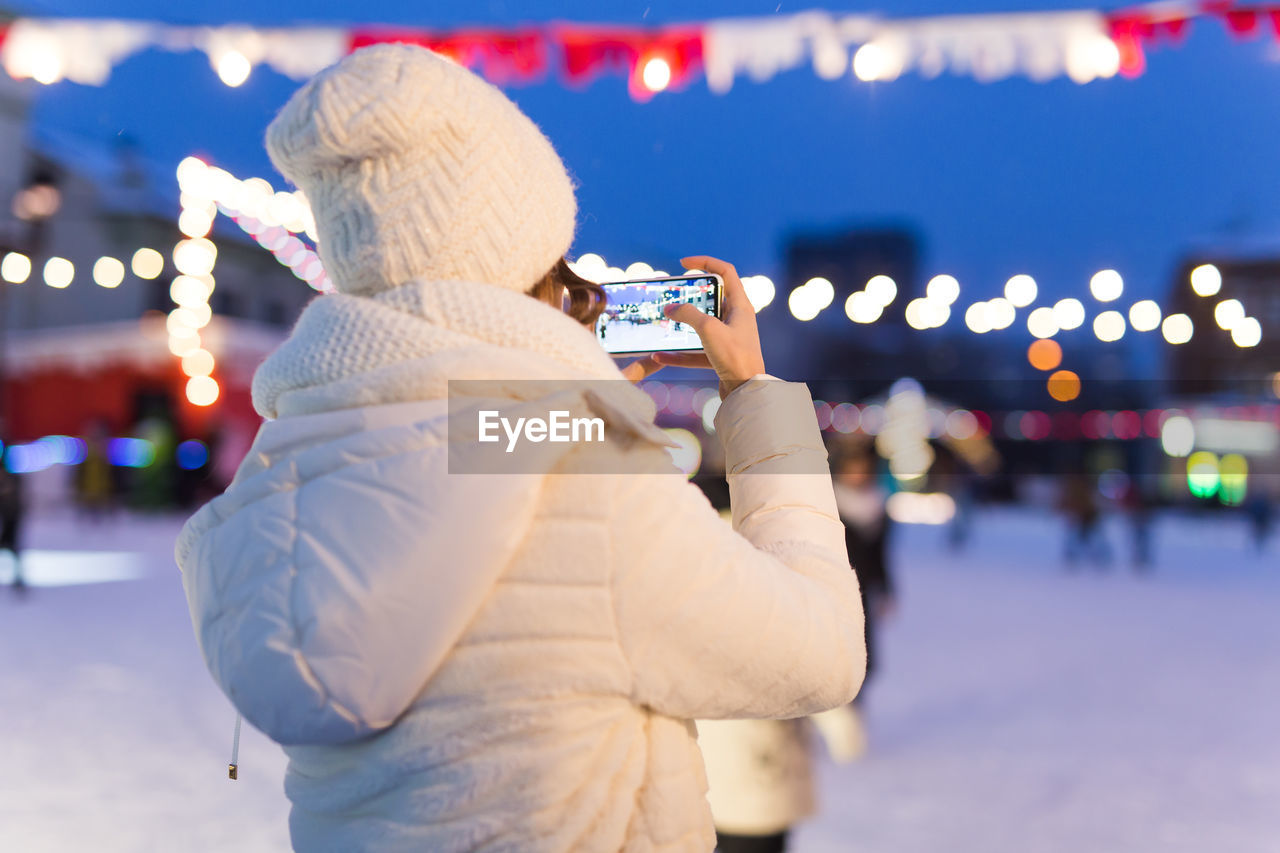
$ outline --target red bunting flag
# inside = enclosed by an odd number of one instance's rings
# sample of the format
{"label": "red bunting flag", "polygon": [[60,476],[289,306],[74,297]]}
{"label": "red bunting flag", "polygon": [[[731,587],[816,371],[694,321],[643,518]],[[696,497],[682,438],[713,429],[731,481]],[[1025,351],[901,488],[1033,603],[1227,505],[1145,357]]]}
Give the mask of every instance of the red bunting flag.
{"label": "red bunting flag", "polygon": [[467,67],[476,69],[487,79],[499,85],[528,82],[538,79],[545,75],[548,66],[546,42],[541,31],[531,28],[512,31],[490,30],[463,30],[446,33],[436,33],[420,30],[358,30],[352,33],[349,50],[380,43],[403,43],[423,46],[448,57]]}

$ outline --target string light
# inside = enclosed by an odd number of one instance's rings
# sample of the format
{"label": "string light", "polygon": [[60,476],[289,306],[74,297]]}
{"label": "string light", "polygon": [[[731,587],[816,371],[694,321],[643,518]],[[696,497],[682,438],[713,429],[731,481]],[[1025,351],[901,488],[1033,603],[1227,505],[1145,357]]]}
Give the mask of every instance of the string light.
{"label": "string light", "polygon": [[1160,326],[1162,318],[1162,313],[1158,304],[1154,301],[1149,299],[1136,302],[1129,308],[1129,324],[1136,332],[1151,332]]}
{"label": "string light", "polygon": [[191,403],[197,406],[204,407],[212,405],[218,399],[220,392],[219,385],[211,376],[194,376],[189,379],[186,385],[186,396]]}
{"label": "string light", "polygon": [[1123,292],[1123,279],[1115,269],[1105,269],[1094,274],[1091,278],[1089,286],[1093,297],[1101,302],[1108,302],[1113,301],[1121,296]]}
{"label": "string light", "polygon": [[1005,298],[1017,308],[1027,307],[1034,302],[1038,294],[1038,288],[1036,282],[1030,275],[1019,274],[1011,277],[1006,283],[1004,290]]}
{"label": "string light", "polygon": [[30,258],[23,254],[16,252],[8,252],[0,263],[0,277],[10,284],[21,284],[27,281],[32,271],[32,266]]}
{"label": "string light", "polygon": [[1085,320],[1085,310],[1083,304],[1080,300],[1070,297],[1057,301],[1053,307],[1054,317],[1061,330],[1073,330],[1081,326]]}
{"label": "string light", "polygon": [[863,82],[888,81],[895,79],[901,74],[904,64],[901,56],[890,47],[873,41],[861,46],[854,55],[852,66],[855,76]]}
{"label": "string light", "polygon": [[960,289],[958,281],[952,276],[944,274],[935,276],[926,284],[926,295],[928,299],[949,305],[955,302],[959,295]]}
{"label": "string light", "polygon": [[1177,345],[1184,344],[1191,340],[1193,333],[1193,323],[1190,317],[1182,312],[1165,317],[1161,325],[1162,335],[1168,344]]}
{"label": "string light", "polygon": [[664,59],[660,57],[651,57],[644,63],[641,77],[645,88],[654,93],[667,89],[672,79],[672,70],[670,64]]}
{"label": "string light", "polygon": [[1046,306],[1042,306],[1033,310],[1029,315],[1027,321],[1028,330],[1034,337],[1042,339],[1051,338],[1059,332],[1059,324],[1054,309]]}
{"label": "string light", "polygon": [[1250,348],[1256,346],[1261,340],[1261,327],[1259,321],[1252,317],[1244,317],[1235,323],[1231,329],[1231,337],[1236,346],[1243,348]]}
{"label": "string light", "polygon": [[222,82],[232,88],[238,87],[246,82],[252,71],[252,63],[241,53],[234,50],[223,52],[214,63],[215,70]]}
{"label": "string light", "polygon": [[141,279],[150,280],[157,278],[162,274],[164,266],[164,259],[160,252],[150,248],[141,248],[136,251],[131,262],[131,268],[134,274]]}
{"label": "string light", "polygon": [[864,289],[868,296],[883,308],[891,304],[896,297],[898,289],[895,281],[887,275],[879,274],[868,280]]}
{"label": "string light", "polygon": [[1234,325],[1245,318],[1245,311],[1242,303],[1237,299],[1228,299],[1220,302],[1215,306],[1214,319],[1218,326],[1225,331],[1231,331]]}
{"label": "string light", "polygon": [[1093,330],[1096,337],[1102,342],[1113,342],[1122,338],[1125,332],[1125,323],[1124,316],[1117,311],[1110,310],[1101,313],[1093,320]]}
{"label": "string light", "polygon": [[68,287],[74,279],[74,266],[72,262],[64,258],[58,257],[52,257],[46,262],[43,272],[43,277],[46,284],[52,288],[61,289]]}
{"label": "string light", "polygon": [[763,275],[753,275],[741,279],[745,290],[755,312],[759,312],[773,301],[776,294],[776,287],[771,279]]}
{"label": "string light", "polygon": [[125,270],[123,263],[114,257],[100,257],[95,264],[92,272],[95,283],[102,287],[110,289],[118,287],[124,280]]}
{"label": "string light", "polygon": [[1220,271],[1214,264],[1205,264],[1195,267],[1190,274],[1190,283],[1193,291],[1197,296],[1206,297],[1215,295],[1220,291],[1222,283],[1222,276]]}

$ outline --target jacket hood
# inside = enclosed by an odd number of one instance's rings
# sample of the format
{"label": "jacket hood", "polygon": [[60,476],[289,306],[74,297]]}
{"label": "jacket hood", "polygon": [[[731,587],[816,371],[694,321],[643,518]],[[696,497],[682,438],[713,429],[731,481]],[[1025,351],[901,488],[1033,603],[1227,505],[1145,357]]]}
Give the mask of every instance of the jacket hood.
{"label": "jacket hood", "polygon": [[[390,726],[429,681],[516,552],[530,526],[544,474],[557,465],[573,446],[548,444],[536,473],[461,474],[467,454],[478,449],[450,429],[449,380],[470,379],[507,406],[544,406],[546,395],[555,395],[557,407],[602,418],[616,443],[668,443],[653,423],[653,402],[625,381],[591,336],[573,320],[524,295],[470,285],[414,283],[372,298],[334,295],[319,298],[305,311],[289,340],[263,364],[254,379],[254,404],[277,419],[264,425],[230,488],[188,520],[176,547],[199,644],[213,675],[246,719],[280,743],[341,743]],[[486,315],[473,310],[480,291]]]}

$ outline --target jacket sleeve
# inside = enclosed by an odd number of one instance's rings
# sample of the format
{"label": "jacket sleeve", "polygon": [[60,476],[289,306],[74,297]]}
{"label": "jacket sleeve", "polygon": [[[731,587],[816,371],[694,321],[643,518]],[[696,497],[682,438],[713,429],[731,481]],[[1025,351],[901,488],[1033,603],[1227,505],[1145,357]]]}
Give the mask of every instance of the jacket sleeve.
{"label": "jacket sleeve", "polygon": [[632,672],[633,700],[670,716],[686,718],[796,717],[818,712],[852,700],[865,673],[863,618],[856,576],[850,570],[823,447],[806,386],[758,377],[731,392],[716,416],[716,429],[724,445],[732,509],[731,529],[696,488],[677,476],[638,476],[623,481],[617,495],[612,580],[619,639]]}

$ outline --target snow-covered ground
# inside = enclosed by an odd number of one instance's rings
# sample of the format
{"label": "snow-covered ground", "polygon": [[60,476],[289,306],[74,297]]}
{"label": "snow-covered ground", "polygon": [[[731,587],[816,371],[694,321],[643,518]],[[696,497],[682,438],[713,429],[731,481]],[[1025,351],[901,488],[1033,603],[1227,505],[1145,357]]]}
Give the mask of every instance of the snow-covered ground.
{"label": "snow-covered ground", "polygon": [[[824,813],[799,829],[793,850],[893,853],[1111,851],[1276,851],[1280,841],[1280,541],[1264,557],[1250,550],[1242,522],[1165,518],[1156,527],[1156,570],[1137,577],[1121,562],[1109,572],[1062,569],[1058,523],[1031,511],[1003,511],[980,515],[970,549],[957,556],[947,551],[937,528],[903,528],[896,549],[901,598],[898,614],[883,632],[883,671],[868,693],[871,751],[856,765],[822,767]],[[0,850],[27,853],[178,851],[188,853],[287,850],[287,804],[280,788],[284,764],[278,749],[248,728],[242,737],[240,781],[225,778],[234,714],[206,673],[194,643],[170,547],[179,523],[173,518],[137,518],[95,528],[52,515],[35,519],[28,534],[33,588],[25,600],[0,593]],[[1118,524],[1110,532],[1117,551],[1122,539]]]}

